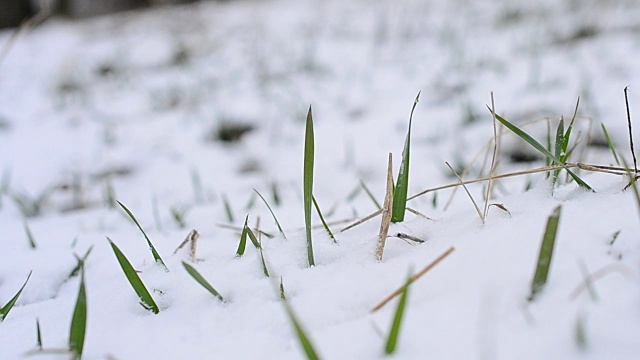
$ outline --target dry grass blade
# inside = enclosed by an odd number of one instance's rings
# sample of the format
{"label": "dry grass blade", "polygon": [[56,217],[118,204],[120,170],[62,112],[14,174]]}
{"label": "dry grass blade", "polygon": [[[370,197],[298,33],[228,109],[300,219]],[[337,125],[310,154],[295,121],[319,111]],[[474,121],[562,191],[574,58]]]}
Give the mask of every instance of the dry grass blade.
{"label": "dry grass blade", "polygon": [[[476,210],[483,224],[484,224],[485,218],[484,220],[483,214],[478,206],[470,192],[466,186],[464,181],[462,179],[448,162],[444,162],[458,179],[461,186],[462,185],[465,191],[470,199]],[[493,177],[489,176],[489,182]]]}
{"label": "dry grass blade", "polygon": [[630,112],[630,108],[628,98],[628,86],[624,88],[625,101],[628,126],[628,130],[630,142],[630,148],[633,159],[635,173],[638,173],[637,162],[635,153],[633,140],[632,125]]}
{"label": "dry grass blade", "polygon": [[187,243],[190,243],[190,261],[192,262],[196,262],[197,258],[196,259],[197,240],[199,239],[200,235],[197,230],[193,229],[187,236],[183,241],[175,250],[172,255],[176,255],[178,251],[184,247]]}
{"label": "dry grass blade", "polygon": [[386,191],[382,212],[382,217],[376,251],[376,259],[381,262],[383,253],[391,221],[394,191],[392,169],[393,165],[391,152],[389,153],[388,158],[387,180]]}
{"label": "dry grass blade", "polygon": [[529,297],[529,301],[533,301],[540,292],[541,292],[547,281],[553,254],[556,238],[561,212],[561,204],[555,208],[550,216],[549,216],[541,245],[535,272],[531,287],[531,293]]}
{"label": "dry grass blade", "polygon": [[605,266],[596,271],[587,277],[573,290],[569,296],[570,300],[575,300],[585,289],[589,289],[594,283],[607,275],[615,272],[619,273],[623,275],[628,275],[628,269],[624,267],[617,263],[613,263]]}
{"label": "dry grass blade", "polygon": [[14,297],[10,299],[8,303],[3,306],[0,310],[0,323],[6,318],[8,314],[11,310],[20,296],[30,278],[32,271],[30,271],[26,280],[22,286],[19,290],[14,296]]}
{"label": "dry grass blade", "polygon": [[488,213],[489,205],[490,197],[491,199],[493,177],[495,174],[497,163],[497,158],[499,150],[499,139],[498,135],[496,118],[495,113],[495,108],[494,95],[491,91],[491,109],[493,120],[494,143],[493,152],[490,169],[489,175],[489,179],[487,185],[487,189],[485,199],[485,205],[483,214],[482,219],[486,219]]}
{"label": "dry grass blade", "polygon": [[[411,277],[409,283],[413,283],[437,265],[453,252],[456,248],[452,247],[448,249],[448,250],[426,266],[420,271]],[[404,286],[402,286],[382,301],[371,310],[372,313],[380,309],[395,297],[402,293]]]}

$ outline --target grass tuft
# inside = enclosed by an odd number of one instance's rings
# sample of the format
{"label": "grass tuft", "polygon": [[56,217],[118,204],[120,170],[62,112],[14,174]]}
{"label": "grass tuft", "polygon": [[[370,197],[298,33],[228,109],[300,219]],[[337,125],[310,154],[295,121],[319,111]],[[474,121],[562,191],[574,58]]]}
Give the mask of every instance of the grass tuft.
{"label": "grass tuft", "polygon": [[77,264],[67,277],[67,279],[77,276],[80,272],[82,268],[82,267],[85,263],[93,248],[93,246],[91,246]]}
{"label": "grass tuft", "polygon": [[310,105],[308,112],[306,122],[304,151],[303,192],[304,207],[305,225],[307,245],[307,251],[308,263],[310,267],[315,266],[312,238],[311,214],[311,210],[313,194],[313,182],[314,160],[314,136],[312,110]]}
{"label": "grass tuft", "polygon": [[408,295],[408,291],[409,287],[412,283],[411,276],[408,276],[407,280],[403,286],[401,296],[398,303],[389,335],[387,341],[385,349],[385,354],[390,355],[394,353],[397,345],[400,330],[406,306],[407,299]]}
{"label": "grass tuft", "polygon": [[420,92],[419,92],[414,101],[410,116],[408,130],[405,142],[398,176],[394,191],[392,213],[391,221],[394,223],[403,222],[405,214],[408,190],[410,153],[410,145],[411,129],[413,114],[419,100]]}
{"label": "grass tuft", "polygon": [[126,206],[119,201],[117,202],[127,214],[139,229],[142,233],[145,238],[152,253],[154,260],[161,265],[164,269],[168,271],[168,269],[160,256],[151,242],[149,238],[133,214]]}
{"label": "grass tuft", "polygon": [[561,211],[561,205],[558,205],[553,211],[548,219],[539,254],[537,265],[533,280],[531,286],[531,293],[529,297],[529,301],[533,301],[543,288],[547,282],[550,266],[552,259]]}
{"label": "grass tuft", "polygon": [[203,287],[207,290],[215,297],[224,303],[225,301],[218,291],[213,288],[213,287],[194,267],[183,261],[182,263],[185,269],[193,278],[197,282]]}
{"label": "grass tuft", "polygon": [[81,359],[83,350],[86,332],[87,314],[87,302],[85,285],[84,264],[82,260],[78,258],[78,265],[80,268],[80,286],[75,307],[74,310],[71,323],[69,337],[69,348],[73,359]]}
{"label": "grass tuft", "polygon": [[137,274],[136,270],[132,266],[128,259],[126,257],[111,239],[107,238],[122,269],[127,279],[139,298],[141,305],[146,309],[156,314],[159,313],[159,308],[146,288],[142,281]]}
{"label": "grass tuft", "polygon": [[8,303],[3,306],[0,310],[0,322],[1,322],[6,318],[18,299],[26,285],[32,273],[32,270],[28,275],[28,276],[25,282],[20,289],[14,296],[14,297],[10,299]]}

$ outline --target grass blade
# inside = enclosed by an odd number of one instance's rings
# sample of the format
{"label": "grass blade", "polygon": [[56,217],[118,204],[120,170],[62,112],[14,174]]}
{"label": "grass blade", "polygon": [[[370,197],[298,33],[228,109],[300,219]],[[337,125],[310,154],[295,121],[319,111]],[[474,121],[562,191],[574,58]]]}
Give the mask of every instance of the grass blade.
{"label": "grass blade", "polygon": [[246,248],[246,244],[248,229],[247,225],[248,219],[248,215],[247,215],[243,226],[239,245],[236,254],[237,257],[241,257],[244,253]]}
{"label": "grass blade", "polygon": [[0,310],[0,322],[1,322],[6,318],[8,314],[15,304],[21,294],[27,283],[32,273],[32,270],[28,275],[28,276],[25,282],[18,292],[16,293],[12,299],[10,299],[8,303],[3,306]]}
{"label": "grass blade", "polygon": [[194,280],[207,290],[214,296],[222,302],[224,303],[225,301],[224,299],[210,284],[194,267],[183,261],[182,263],[187,272],[192,276]]}
{"label": "grass blade", "polygon": [[386,192],[384,202],[384,206],[382,210],[382,216],[376,251],[376,257],[378,261],[382,260],[383,253],[390,225],[393,200],[393,180],[392,169],[393,165],[392,160],[392,155],[390,152],[388,156],[387,181]]}
{"label": "grass blade", "polygon": [[167,270],[168,269],[153,245],[150,240],[146,233],[141,226],[131,211],[123,204],[119,201],[117,202],[123,209],[127,214],[133,221],[142,233],[144,236],[152,253],[154,260]]}
{"label": "grass blade", "polygon": [[37,349],[40,351],[44,350],[43,349],[43,345],[41,331],[40,323],[38,318],[36,318],[36,322],[37,340]]}
{"label": "grass blade", "polygon": [[311,106],[310,105],[306,121],[304,155],[303,188],[304,209],[307,249],[308,263],[310,267],[315,265],[313,250],[311,220],[311,212],[313,188],[314,155],[314,136],[312,112]]}
{"label": "grass blade", "polygon": [[270,206],[264,197],[255,189],[253,189],[262,200],[267,207],[271,214],[276,224],[279,231],[282,235],[285,240],[287,239],[285,234],[275,214]]}
{"label": "grass blade", "polygon": [[401,296],[397,307],[392,325],[387,341],[385,349],[385,352],[388,356],[394,353],[396,348],[400,330],[406,305],[408,294],[408,290],[411,283],[411,276],[408,276],[406,283],[403,287]]}
{"label": "grass blade", "polygon": [[621,166],[617,153],[609,135],[609,134],[604,124],[605,123],[601,123],[601,127],[608,145],[613,155],[617,165]]}
{"label": "grass blade", "polygon": [[[562,158],[565,153],[563,151],[563,147],[565,143],[564,132],[564,120],[565,119],[561,118],[556,130],[555,149],[555,157],[562,161]],[[561,169],[557,169],[559,170],[554,171],[553,182],[555,186]]]}
{"label": "grass blade", "polygon": [[548,219],[539,254],[538,260],[534,277],[531,286],[531,293],[529,297],[529,301],[533,301],[537,295],[543,288],[547,281],[548,276],[553,254],[559,221],[561,213],[561,205],[558,205],[553,211]]}
{"label": "grass blade", "polygon": [[635,149],[633,141],[632,125],[628,97],[628,86],[624,88],[625,101],[628,125],[628,129],[630,144],[630,148],[633,160],[634,166],[634,170],[637,175],[638,171],[637,162],[634,148]]}
{"label": "grass blade", "polygon": [[[563,165],[564,163],[537,141],[525,132],[499,115],[495,114],[497,120],[499,121],[506,127],[528,143],[544,155],[549,159],[557,164]],[[576,182],[580,186],[585,188],[591,191],[594,191],[590,186],[574,173],[568,169],[565,169],[569,174]]]}
{"label": "grass blade", "polygon": [[286,300],[284,300],[284,293],[283,288],[281,283],[281,295],[288,316],[293,326],[298,339],[302,347],[307,359],[312,360],[318,360],[319,358],[310,340],[293,311],[293,310]]}
{"label": "grass blade", "polygon": [[34,237],[27,223],[25,221],[24,226],[25,232],[30,246],[32,249],[36,249],[37,247]]}
{"label": "grass blade", "polygon": [[234,221],[233,211],[232,210],[229,202],[228,199],[225,194],[222,194],[221,196],[226,215],[227,215],[227,219],[229,223],[233,223]]}
{"label": "grass blade", "polygon": [[314,196],[312,196],[312,200],[315,208],[324,228],[333,242],[333,243],[337,244],[338,243],[334,236],[325,220]]}
{"label": "grass blade", "polygon": [[122,269],[127,279],[139,298],[143,307],[148,310],[156,314],[159,313],[159,308],[155,302],[132,266],[126,257],[115,244],[111,239],[107,238]]}
{"label": "grass blade", "polygon": [[81,359],[83,350],[86,331],[87,313],[87,302],[85,285],[84,264],[82,260],[78,259],[78,265],[80,268],[80,286],[72,318],[69,336],[69,349],[73,355],[72,359]]}
{"label": "grass blade", "polygon": [[75,268],[71,271],[67,278],[69,279],[76,276],[80,273],[81,269],[81,268],[86,261],[88,257],[92,250],[93,246],[91,246],[87,251],[83,257],[81,258],[81,262],[78,262],[78,263]]}
{"label": "grass blade", "polygon": [[287,301],[286,297],[282,276],[280,279],[279,291],[281,300]]}
{"label": "grass blade", "polygon": [[408,189],[409,173],[410,149],[410,145],[411,129],[413,114],[419,100],[420,93],[418,93],[415,100],[411,111],[408,130],[402,155],[402,159],[397,180],[395,187],[393,199],[392,216],[391,220],[393,223],[402,222],[404,218],[406,207]]}
{"label": "grass blade", "polygon": [[363,180],[360,180],[360,185],[365,192],[372,201],[378,210],[380,210],[383,208],[382,207],[376,199],[372,192],[370,190],[366,185]]}

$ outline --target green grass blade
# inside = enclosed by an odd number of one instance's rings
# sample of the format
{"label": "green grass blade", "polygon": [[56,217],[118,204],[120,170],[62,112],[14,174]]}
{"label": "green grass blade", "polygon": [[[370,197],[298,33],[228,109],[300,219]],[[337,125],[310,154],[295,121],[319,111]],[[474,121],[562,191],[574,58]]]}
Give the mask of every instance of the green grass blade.
{"label": "green grass blade", "polygon": [[[564,164],[564,163],[537,141],[525,132],[502,117],[497,114],[495,114],[497,120],[499,121],[506,127],[528,143],[544,155],[549,159],[557,164]],[[574,173],[568,169],[565,169],[569,174],[576,182],[580,186],[585,188],[591,191],[594,191],[590,186]]]}
{"label": "green grass blade", "polygon": [[[565,143],[564,132],[564,120],[565,119],[561,118],[556,130],[555,147],[555,157],[562,161],[562,158],[565,153],[563,151],[563,147]],[[558,178],[561,169],[557,169],[559,170],[554,171],[553,181],[554,186]]]}
{"label": "green grass blade", "polygon": [[368,187],[366,185],[363,180],[360,180],[360,185],[365,192],[372,201],[378,210],[382,210],[382,207]]}
{"label": "green grass blade", "polygon": [[154,260],[167,270],[168,270],[164,262],[154,247],[146,233],[141,226],[131,211],[123,204],[118,201],[117,202],[127,214],[143,234],[145,238],[152,253]]}
{"label": "green grass blade", "polygon": [[218,291],[213,288],[213,287],[194,267],[183,261],[182,263],[187,272],[192,276],[194,280],[207,290],[214,296],[222,302],[224,303],[225,301]]}
{"label": "green grass blade", "polygon": [[286,300],[286,298],[285,289],[283,284],[283,280],[281,276],[280,281],[279,289],[280,291],[280,296],[281,300],[287,301]]}
{"label": "green grass blade", "polygon": [[[316,360],[320,359],[311,342],[296,316],[291,307],[287,301],[283,301],[287,314],[293,326],[298,339],[308,360]],[[281,295],[283,298],[284,294],[282,291]]]}
{"label": "green grass blade", "polygon": [[266,277],[270,277],[270,274],[264,256],[262,247],[260,246],[258,249],[261,261],[263,272],[263,273]]}
{"label": "green grass blade", "polygon": [[609,135],[609,134],[604,124],[605,123],[601,123],[601,127],[603,131],[605,138],[610,149],[618,166],[621,166],[617,153]]}
{"label": "green grass blade", "polygon": [[255,189],[253,189],[255,192],[260,198],[264,203],[270,212],[276,224],[279,231],[282,235],[285,240],[287,239],[285,234],[275,214],[270,206],[264,197]]}
{"label": "green grass blade", "polygon": [[91,246],[87,251],[83,257],[81,258],[81,262],[78,262],[76,266],[70,273],[67,278],[69,279],[78,275],[80,272],[82,265],[87,262],[86,261],[93,248],[93,246]]}
{"label": "green grass blade", "polygon": [[246,243],[248,231],[247,221],[248,223],[248,215],[247,215],[243,226],[239,245],[236,254],[237,257],[241,257],[244,253],[246,249]]}
{"label": "green grass blade", "polygon": [[139,298],[143,307],[148,310],[156,314],[159,313],[159,308],[153,299],[135,270],[124,254],[120,250],[111,239],[107,238],[122,269],[127,279]]}
{"label": "green grass blade", "polygon": [[279,191],[277,184],[274,180],[271,184],[272,199],[275,205],[276,206],[280,206],[281,202]]}
{"label": "green grass blade", "polygon": [[531,286],[531,293],[529,297],[530,301],[534,300],[537,295],[543,288],[547,281],[550,267],[552,259],[561,212],[561,204],[554,209],[552,214],[549,216],[541,245],[535,273]]}
{"label": "green grass blade", "polygon": [[411,130],[413,114],[419,100],[420,93],[419,92],[414,101],[410,116],[408,130],[402,155],[402,159],[397,180],[395,187],[393,199],[392,216],[391,220],[393,223],[402,222],[405,215],[407,198],[409,177],[410,147]]}
{"label": "green grass blade", "polygon": [[387,341],[385,349],[385,353],[389,355],[394,353],[396,348],[398,339],[403,317],[405,310],[408,294],[408,290],[410,285],[412,281],[410,276],[409,276],[403,288],[400,300],[399,300],[390,332]]}
{"label": "green grass blade", "polygon": [[226,215],[227,215],[227,221],[228,219],[229,223],[233,223],[235,219],[234,220],[233,212],[232,210],[229,202],[228,199],[225,194],[222,194],[221,196],[223,203]]}
{"label": "green grass blade", "polygon": [[312,239],[311,216],[311,212],[313,188],[314,155],[314,136],[312,110],[310,105],[307,116],[305,134],[304,156],[303,187],[304,212],[305,220],[305,225],[307,245],[307,254],[309,266],[314,266],[315,264]]}
{"label": "green grass blade", "polygon": [[8,314],[15,304],[21,294],[27,283],[32,273],[32,270],[28,275],[28,276],[25,282],[20,289],[14,296],[14,297],[10,299],[8,303],[3,306],[0,310],[0,322],[1,322],[6,318]]}
{"label": "green grass blade", "polygon": [[337,244],[337,240],[336,239],[325,220],[314,196],[312,196],[313,203],[319,217],[322,223],[324,228],[333,242],[333,243]]}
{"label": "green grass blade", "polygon": [[69,349],[73,355],[72,359],[81,359],[83,350],[86,331],[87,313],[87,302],[85,284],[84,265],[82,260],[78,260],[80,271],[80,286],[72,318],[69,336]]}
{"label": "green grass blade", "polygon": [[25,221],[24,226],[25,232],[30,246],[32,249],[36,249],[37,247],[34,237],[27,223]]}
{"label": "green grass blade", "polygon": [[247,234],[253,245],[258,249],[262,248],[257,238],[252,230],[247,226],[246,225],[247,233]]}
{"label": "green grass blade", "polygon": [[43,349],[43,345],[41,331],[40,323],[38,318],[36,318],[37,344],[37,346],[38,350],[42,351]]}

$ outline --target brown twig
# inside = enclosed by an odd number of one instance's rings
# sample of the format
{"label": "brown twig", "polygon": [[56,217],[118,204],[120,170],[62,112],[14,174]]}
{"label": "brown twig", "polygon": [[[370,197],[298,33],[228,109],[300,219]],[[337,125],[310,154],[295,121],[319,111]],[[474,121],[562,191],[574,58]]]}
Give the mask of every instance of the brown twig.
{"label": "brown twig", "polygon": [[[462,179],[456,172],[448,162],[445,162],[445,163],[456,177],[458,178],[459,182],[460,183],[470,199],[476,210],[479,216],[482,223],[484,224],[485,218],[484,220],[483,214],[480,210],[478,206],[470,192],[464,183]],[[492,177],[490,175],[488,181],[491,181]]]}
{"label": "brown twig", "polygon": [[395,297],[402,293],[403,289],[410,284],[417,280],[427,272],[430,270],[452,253],[455,249],[454,247],[450,247],[446,252],[439,256],[439,257],[429,264],[419,272],[412,276],[407,282],[407,283],[395,291],[372,309],[371,312],[374,312],[380,309]]}
{"label": "brown twig", "polygon": [[196,257],[197,241],[199,239],[200,235],[197,230],[193,229],[187,236],[183,242],[177,247],[173,253],[173,256],[188,243],[191,242],[190,249],[190,259],[191,263],[196,261]]}
{"label": "brown twig", "polygon": [[628,87],[627,85],[624,89],[625,100],[627,116],[628,124],[628,129],[630,141],[630,148],[633,159],[634,165],[634,169],[636,173],[638,172],[637,163],[634,147],[633,140],[632,126],[630,112],[630,108],[628,98]]}

